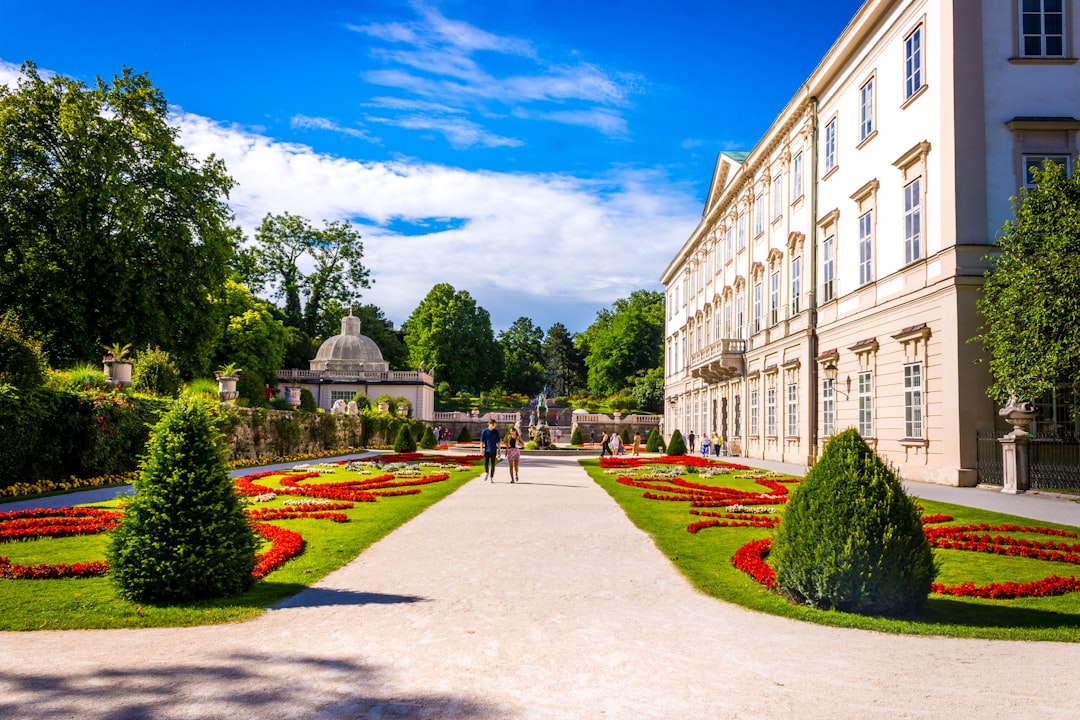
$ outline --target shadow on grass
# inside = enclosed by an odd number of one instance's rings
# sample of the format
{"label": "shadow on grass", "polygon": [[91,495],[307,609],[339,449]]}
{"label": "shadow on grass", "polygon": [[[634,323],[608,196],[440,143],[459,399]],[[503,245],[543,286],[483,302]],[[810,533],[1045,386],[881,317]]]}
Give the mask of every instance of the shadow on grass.
{"label": "shadow on grass", "polygon": [[216,655],[192,649],[192,662],[156,663],[152,660],[112,659],[108,668],[65,667],[54,672],[24,672],[8,667],[0,678],[0,717],[33,720],[62,717],[86,720],[148,720],[152,718],[181,717],[221,718],[244,717],[356,718],[361,717],[443,718],[462,719],[496,717],[506,709],[490,707],[478,701],[446,694],[397,695],[385,687],[393,682],[375,666],[350,659],[251,653]]}
{"label": "shadow on grass", "polygon": [[925,611],[918,621],[930,625],[947,625],[996,628],[1050,629],[1054,630],[1071,627],[1080,628],[1080,615],[1020,607],[1011,604],[1002,606],[978,605],[938,596],[929,596]]}

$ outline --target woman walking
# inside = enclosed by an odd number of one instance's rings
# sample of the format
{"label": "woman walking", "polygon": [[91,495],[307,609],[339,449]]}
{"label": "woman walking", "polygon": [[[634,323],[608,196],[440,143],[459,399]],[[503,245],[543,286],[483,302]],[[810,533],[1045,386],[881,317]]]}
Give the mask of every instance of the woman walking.
{"label": "woman walking", "polygon": [[519,468],[522,439],[516,427],[511,427],[505,440],[506,454],[512,483],[519,481]]}

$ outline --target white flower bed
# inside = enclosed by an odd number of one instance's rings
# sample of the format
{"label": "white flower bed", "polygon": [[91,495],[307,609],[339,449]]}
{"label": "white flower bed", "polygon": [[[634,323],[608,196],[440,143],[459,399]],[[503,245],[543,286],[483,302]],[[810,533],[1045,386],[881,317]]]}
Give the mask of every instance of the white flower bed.
{"label": "white flower bed", "polygon": [[272,492],[258,495],[251,498],[252,501],[258,503],[269,502],[277,498],[277,494]]}
{"label": "white flower bed", "polygon": [[325,499],[301,498],[289,498],[284,501],[282,505],[289,506],[320,506],[333,504],[333,501]]}

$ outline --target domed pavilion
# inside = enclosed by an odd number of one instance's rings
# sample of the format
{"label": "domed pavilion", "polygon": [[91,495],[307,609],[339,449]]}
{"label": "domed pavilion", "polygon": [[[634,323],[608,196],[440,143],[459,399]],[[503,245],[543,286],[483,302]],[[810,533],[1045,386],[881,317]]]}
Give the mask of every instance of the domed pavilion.
{"label": "domed pavilion", "polygon": [[378,346],[372,339],[362,334],[360,320],[350,312],[342,318],[341,333],[324,340],[311,362],[309,370],[283,369],[278,371],[278,380],[285,385],[309,389],[319,408],[330,411],[338,399],[348,403],[357,392],[364,393],[371,401],[383,394],[409,399],[412,416],[430,422],[434,415],[434,381],[431,374],[420,371],[391,371]]}

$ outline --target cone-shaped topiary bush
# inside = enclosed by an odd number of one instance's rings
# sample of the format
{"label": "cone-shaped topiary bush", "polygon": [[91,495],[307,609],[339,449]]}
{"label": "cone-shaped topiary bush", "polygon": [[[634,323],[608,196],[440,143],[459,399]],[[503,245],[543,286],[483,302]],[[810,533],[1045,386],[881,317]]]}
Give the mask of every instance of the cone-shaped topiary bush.
{"label": "cone-shaped topiary bush", "polygon": [[648,452],[663,452],[663,443],[660,431],[655,429],[650,431],[646,440],[645,450]]}
{"label": "cone-shaped topiary bush", "polygon": [[667,446],[667,455],[676,456],[681,456],[686,454],[686,446],[685,441],[680,431],[677,429],[673,431],[670,441]]}
{"label": "cone-shaped topiary bush", "polygon": [[871,615],[910,615],[922,609],[937,570],[928,541],[923,533],[918,505],[906,495],[895,472],[876,455],[853,428],[833,437],[826,445],[821,456],[791,496],[774,539],[770,559],[776,571],[777,588],[794,601],[814,607]]}
{"label": "cone-shaped topiary bush", "polygon": [[459,434],[458,438],[458,442],[471,442],[472,440],[471,434],[469,431],[468,426],[463,426]]}
{"label": "cone-shaped topiary bush", "polygon": [[113,531],[108,556],[111,577],[125,597],[145,601],[176,602],[226,596],[244,591],[252,584],[257,542],[226,469],[214,415],[219,403],[199,397],[185,397],[166,412],[151,431],[135,494],[126,504],[121,524]]}
{"label": "cone-shaped topiary bush", "polygon": [[420,446],[425,449],[432,449],[436,447],[437,441],[434,432],[430,426],[426,426],[420,442]]}
{"label": "cone-shaped topiary bush", "polygon": [[625,445],[629,445],[631,442],[631,437],[628,428],[624,427],[620,430],[619,436],[621,441]]}
{"label": "cone-shaped topiary bush", "polygon": [[400,428],[393,447],[395,453],[415,452],[418,449],[416,443],[408,427],[407,423],[403,423]]}
{"label": "cone-shaped topiary bush", "polygon": [[583,444],[583,434],[579,425],[575,425],[572,431],[570,439],[570,444],[574,446],[579,446]]}

